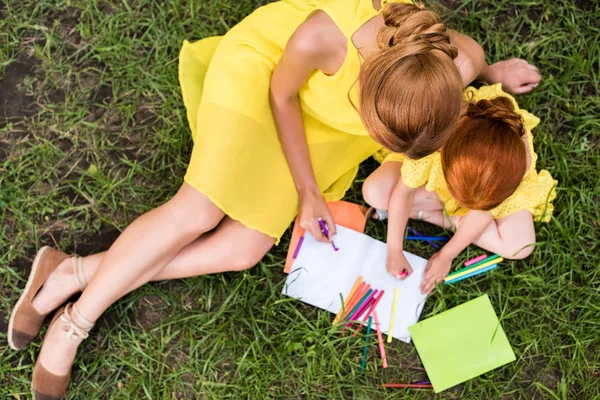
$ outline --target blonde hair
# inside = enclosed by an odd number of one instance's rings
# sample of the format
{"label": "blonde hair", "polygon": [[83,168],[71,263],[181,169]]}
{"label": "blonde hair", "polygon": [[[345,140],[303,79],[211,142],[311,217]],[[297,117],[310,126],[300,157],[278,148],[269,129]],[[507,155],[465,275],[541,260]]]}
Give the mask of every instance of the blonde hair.
{"label": "blonde hair", "polygon": [[383,11],[385,26],[380,29],[377,39],[380,52],[364,61],[359,76],[359,111],[363,122],[371,137],[380,144],[392,152],[405,153],[409,158],[419,159],[439,150],[455,127],[460,114],[463,85],[461,76],[453,60],[459,52],[451,43],[446,28],[436,13],[426,10],[422,5],[391,3]]}

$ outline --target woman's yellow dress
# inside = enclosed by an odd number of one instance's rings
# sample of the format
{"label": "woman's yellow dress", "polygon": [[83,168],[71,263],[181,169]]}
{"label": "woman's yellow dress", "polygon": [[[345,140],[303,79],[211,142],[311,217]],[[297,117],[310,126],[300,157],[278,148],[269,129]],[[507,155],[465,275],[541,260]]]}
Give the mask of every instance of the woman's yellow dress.
{"label": "woman's yellow dress", "polygon": [[[534,150],[532,130],[540,123],[539,118],[525,110],[519,108],[514,98],[500,89],[502,84],[495,84],[477,89],[470,87],[464,91],[464,99],[475,101],[503,96],[509,98],[513,104],[517,113],[522,117],[527,137],[528,146],[531,156],[531,164],[521,183],[515,192],[497,207],[489,211],[496,218],[502,218],[519,211],[526,210],[532,213],[535,221],[549,222],[554,208],[551,202],[556,196],[555,188],[557,184],[548,171],[544,170],[538,172],[536,169],[537,155]],[[466,215],[470,210],[460,206],[450,194],[443,174],[440,153],[436,152],[420,160],[411,160],[400,154],[389,153],[381,149],[375,157],[381,161],[385,158],[384,162],[393,161],[402,162],[401,175],[403,182],[410,187],[417,188],[425,185],[426,190],[437,194],[444,205],[446,212],[451,216],[457,216]]]}
{"label": "woman's yellow dress", "polygon": [[340,70],[335,75],[326,75],[319,71],[312,74],[299,94],[311,161],[318,184],[327,202],[341,199],[355,177],[360,163],[381,148],[368,135],[349,97],[356,100],[355,83],[360,69],[360,56],[351,39],[352,35],[365,23],[378,14],[370,0],[284,0],[260,7],[222,37],[211,37],[194,43],[184,42],[179,59],[179,78],[194,145],[185,181],[205,195],[230,217],[253,229],[279,240],[297,213],[298,199],[294,184],[279,141],[269,102],[269,91],[271,74],[289,39],[299,25],[314,11],[321,10],[328,14],[348,40],[347,56]]}

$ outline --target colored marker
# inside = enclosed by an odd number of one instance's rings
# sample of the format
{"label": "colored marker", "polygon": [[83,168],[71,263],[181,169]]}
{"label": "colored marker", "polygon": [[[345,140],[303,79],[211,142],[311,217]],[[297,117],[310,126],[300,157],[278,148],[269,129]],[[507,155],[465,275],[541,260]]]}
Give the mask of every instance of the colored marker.
{"label": "colored marker", "polygon": [[340,310],[337,314],[332,323],[333,324],[335,324],[339,319],[341,315],[341,313],[346,311],[349,303],[357,289],[362,281],[362,276],[359,276],[356,281],[354,285],[348,295],[343,305]]}
{"label": "colored marker", "polygon": [[304,240],[304,236],[302,236],[299,240],[293,256],[293,259],[296,259],[299,253],[301,247]]}
{"label": "colored marker", "polygon": [[392,314],[390,320],[390,327],[388,332],[387,341],[389,343],[391,343],[394,323],[397,305],[397,302],[399,290],[397,287],[394,292],[393,302],[392,307]]}
{"label": "colored marker", "polygon": [[382,387],[387,388],[409,388],[424,389],[428,389],[432,388],[432,384],[382,384]]}
{"label": "colored marker", "polygon": [[494,264],[497,264],[503,261],[502,257],[497,256],[495,257],[490,257],[487,259],[463,269],[460,270],[448,275],[445,279],[445,281],[449,281],[469,274],[474,271],[482,269]]}
{"label": "colored marker", "polygon": [[452,279],[453,280],[445,281],[444,284],[446,285],[458,282],[466,279],[472,277],[479,275],[497,268],[498,266],[497,264],[493,264],[484,268],[472,271],[472,272],[463,276]]}
{"label": "colored marker", "polygon": [[350,320],[358,320],[371,303],[379,291],[378,290],[374,290],[358,309],[350,318]]}
{"label": "colored marker", "polygon": [[[365,321],[374,311],[376,306],[383,296],[385,292],[386,291],[382,290],[379,295],[372,303],[365,317]],[[363,325],[359,324],[354,333],[353,336],[356,336],[360,330],[362,326]]]}
{"label": "colored marker", "polygon": [[408,236],[407,235],[406,240],[414,240],[433,241],[449,241],[450,239],[449,237],[439,236]]}
{"label": "colored marker", "polygon": [[[327,226],[324,221],[320,218],[318,218],[318,220],[322,234],[328,239],[329,239],[329,235]],[[338,251],[340,249],[338,248],[337,248],[332,240],[330,240],[334,251]]]}
{"label": "colored marker", "polygon": [[368,321],[366,338],[365,339],[365,345],[363,351],[363,356],[361,362],[361,372],[365,370],[367,353],[368,351],[368,343],[371,330],[372,317],[369,317]]}
{"label": "colored marker", "polygon": [[[408,227],[409,232],[413,235],[416,236],[424,236],[422,235],[414,229],[410,227]],[[431,241],[428,241],[426,240],[427,243],[433,247],[438,250],[440,249],[440,246]]]}
{"label": "colored marker", "polygon": [[350,314],[351,316],[352,311],[355,307],[360,301],[370,288],[370,285],[363,282],[355,294],[353,300],[349,303],[345,313],[344,314],[341,318],[340,320],[342,321],[346,319]]}
{"label": "colored marker", "polygon": [[467,267],[469,266],[485,259],[488,257],[485,253],[481,255],[476,257],[469,260],[464,263],[464,266]]}
{"label": "colored marker", "polygon": [[383,368],[387,368],[388,366],[384,345],[380,328],[379,320],[378,316],[377,311],[373,312],[374,317],[377,335],[378,342],[380,353],[382,360],[383,365],[382,363]]}
{"label": "colored marker", "polygon": [[344,321],[348,321],[353,314],[354,316],[354,314],[366,300],[371,294],[373,291],[373,289],[369,289],[365,295],[363,297],[356,305],[353,309],[347,316]]}

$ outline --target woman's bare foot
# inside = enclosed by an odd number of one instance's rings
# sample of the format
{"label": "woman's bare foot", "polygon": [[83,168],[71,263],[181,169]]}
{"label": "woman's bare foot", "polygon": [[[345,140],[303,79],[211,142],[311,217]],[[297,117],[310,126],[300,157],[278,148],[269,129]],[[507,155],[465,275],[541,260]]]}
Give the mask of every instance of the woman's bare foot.
{"label": "woman's bare foot", "polygon": [[42,315],[46,315],[59,307],[68,299],[80,290],[76,279],[74,275],[72,264],[73,258],[66,258],[48,278],[40,290],[33,299],[32,304],[37,311]]}
{"label": "woman's bare foot", "polygon": [[522,59],[513,58],[508,60],[501,61],[491,65],[488,67],[484,77],[490,83],[502,83],[504,90],[516,94],[528,93],[536,87],[542,79],[537,68],[533,65]]}

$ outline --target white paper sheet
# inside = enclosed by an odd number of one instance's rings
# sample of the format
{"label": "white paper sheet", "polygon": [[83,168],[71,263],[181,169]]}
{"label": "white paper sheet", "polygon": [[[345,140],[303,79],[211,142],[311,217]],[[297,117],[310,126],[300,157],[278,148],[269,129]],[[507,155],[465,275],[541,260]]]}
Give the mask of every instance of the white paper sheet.
{"label": "white paper sheet", "polygon": [[395,288],[399,288],[399,294],[392,336],[405,342],[410,342],[409,326],[415,324],[418,320],[427,297],[419,290],[427,260],[409,253],[404,252],[414,272],[401,282],[387,273],[386,268],[387,247],[385,243],[344,227],[337,226],[337,233],[333,239],[339,251],[334,251],[331,244],[317,242],[307,231],[297,258],[294,262],[282,291],[284,295],[299,299],[306,303],[337,314],[341,307],[340,292],[345,300],[359,276],[374,289],[385,290],[383,297],[376,307],[382,332],[388,334]]}

